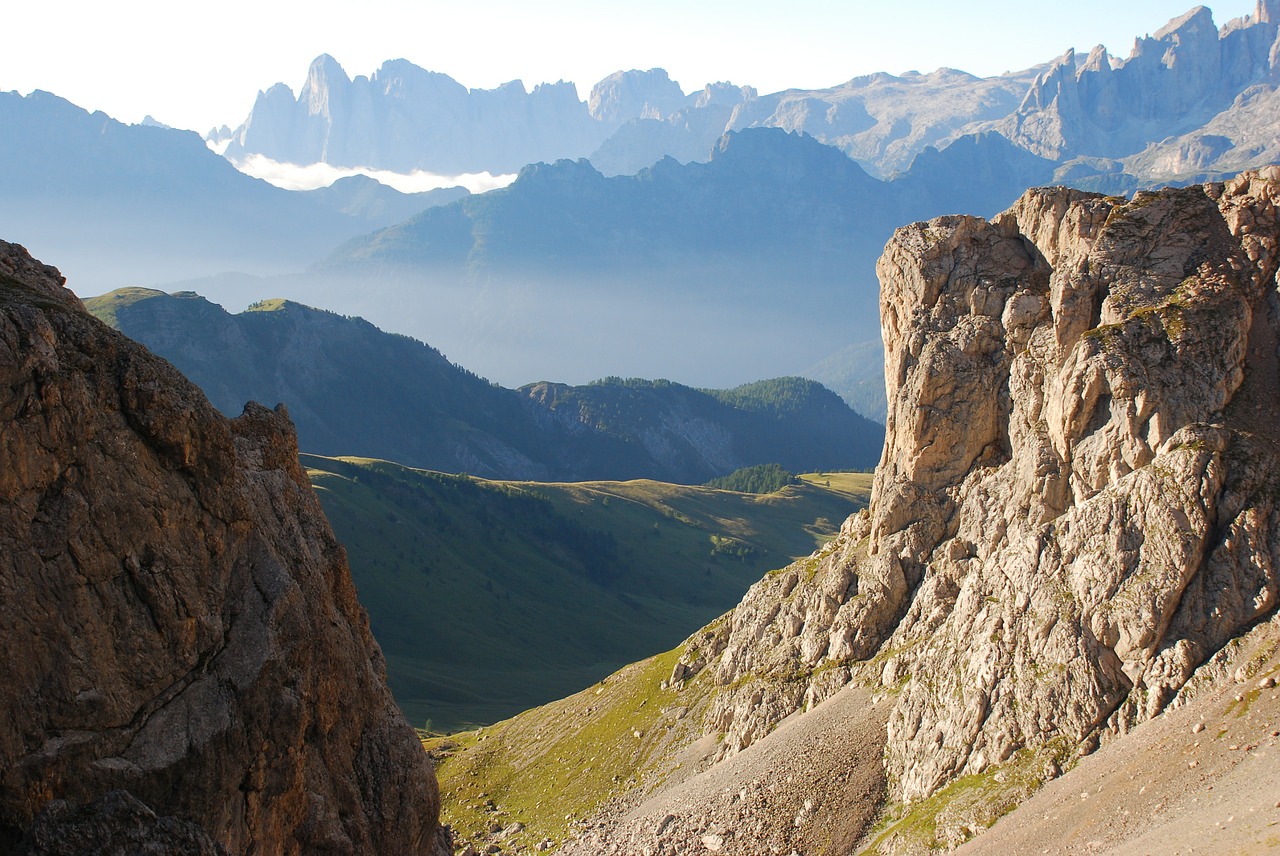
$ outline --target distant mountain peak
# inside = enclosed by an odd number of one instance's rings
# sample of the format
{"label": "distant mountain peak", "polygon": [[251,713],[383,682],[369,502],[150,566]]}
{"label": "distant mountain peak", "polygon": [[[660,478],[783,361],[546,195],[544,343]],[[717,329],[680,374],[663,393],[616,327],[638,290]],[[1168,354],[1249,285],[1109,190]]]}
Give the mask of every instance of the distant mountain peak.
{"label": "distant mountain peak", "polygon": [[1207,6],[1197,6],[1168,22],[1151,36],[1137,37],[1128,60],[1116,61],[1099,45],[1082,64],[1071,50],[1037,78],[1018,110],[995,125],[1021,148],[1063,162],[1079,155],[1121,159],[1136,155],[1148,146],[1199,128],[1230,108],[1240,93],[1253,84],[1275,84],[1276,60],[1272,50],[1278,28],[1271,21],[1277,0],[1263,0],[1253,16],[1231,22],[1219,31]]}
{"label": "distant mountain peak", "polygon": [[346,70],[343,70],[342,65],[337,59],[334,59],[332,54],[319,54],[311,63],[307,70],[307,74],[333,75],[338,74],[342,75],[343,79],[348,79]]}
{"label": "distant mountain peak", "polygon": [[614,72],[596,84],[592,89],[587,102],[590,115],[598,121],[613,125],[635,118],[648,119],[662,119],[684,106],[686,97],[680,86],[661,68],[653,68],[643,71],[634,69]]}
{"label": "distant mountain peak", "polygon": [[420,170],[446,175],[483,172],[510,173],[533,161],[590,154],[610,130],[591,118],[572,83],[542,84],[529,93],[521,80],[508,81],[494,90],[470,89],[444,73],[428,71],[404,59],[387,60],[372,76],[350,78],[334,58],[324,53],[311,63],[304,86],[296,99],[281,83],[262,93],[224,153],[233,162],[255,153],[280,162],[300,164],[324,163],[341,167],[371,167],[404,173]]}
{"label": "distant mountain peak", "polygon": [[1172,19],[1152,36],[1154,40],[1161,41],[1194,29],[1206,29],[1213,32],[1217,37],[1217,29],[1214,24],[1212,11],[1204,5],[1198,5],[1183,14]]}

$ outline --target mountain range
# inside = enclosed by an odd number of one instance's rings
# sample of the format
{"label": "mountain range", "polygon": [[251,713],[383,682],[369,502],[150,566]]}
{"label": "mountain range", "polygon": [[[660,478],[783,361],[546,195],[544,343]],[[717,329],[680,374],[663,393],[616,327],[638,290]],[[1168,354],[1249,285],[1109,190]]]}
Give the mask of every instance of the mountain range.
{"label": "mountain range", "polygon": [[385,333],[368,322],[282,300],[263,301],[235,316],[194,293],[172,294],[134,287],[85,301],[89,311],[182,369],[224,413],[239,413],[248,400],[285,403],[297,427],[301,447],[311,453],[388,459],[410,466],[496,478],[552,481],[649,478],[696,485],[743,467],[774,462],[796,472],[873,467],[883,440],[883,427],[855,414],[838,396],[813,381],[785,377],[728,390],[700,390],[665,381],[610,379],[579,387],[543,382],[512,390],[497,386],[449,362],[439,351],[411,338]]}
{"label": "mountain range", "polygon": [[[680,377],[704,386],[729,386],[778,373],[797,373],[850,343],[878,337],[870,263],[895,222],[962,206],[994,211],[1048,171],[1033,155],[1011,170],[1005,140],[992,134],[920,158],[919,169],[896,182],[878,182],[841,154],[806,137],[768,128],[730,135],[718,143],[711,162],[682,165],[668,159],[635,177],[607,178],[582,161],[527,167],[513,186],[461,206],[461,189],[406,196],[358,175],[306,194],[281,190],[236,172],[189,133],[151,125],[127,126],[44,93],[4,96],[0,143],[16,168],[0,181],[0,227],[34,247],[63,257],[72,283],[83,295],[127,284],[171,283],[167,290],[196,290],[224,304],[243,307],[266,292],[368,318],[383,327],[431,341],[475,370],[514,386],[545,377],[581,382],[602,374]],[[456,200],[440,218],[405,218],[408,212]],[[850,308],[851,324],[824,310],[830,300]],[[327,254],[329,258],[305,274],[282,274]],[[398,228],[349,239],[393,221]]]}
{"label": "mountain range", "polygon": [[442,74],[426,71],[402,59],[388,62],[370,77],[349,78],[329,55],[316,58],[297,97],[282,83],[262,92],[227,152],[233,158],[255,153],[282,160],[432,171],[510,171],[533,161],[588,157],[605,175],[632,174],[668,156],[684,162],[704,160],[723,133],[761,126],[803,132],[845,152],[876,176],[887,177],[904,170],[928,147],[942,148],[965,136],[994,129],[1024,150],[1099,176],[1122,170],[1144,185],[1253,166],[1275,135],[1257,100],[1272,98],[1278,85],[1276,41],[1280,10],[1277,0],[1259,0],[1254,14],[1217,28],[1208,9],[1200,5],[1148,36],[1137,38],[1127,59],[1114,56],[1100,45],[1082,57],[1073,50],[1029,69],[983,79],[948,67],[930,73],[870,74],[827,89],[784,91],[761,96],[753,87],[715,83],[687,95],[661,69],[618,71],[595,85],[585,103],[564,82],[537,87],[529,94],[517,80],[496,90],[469,90]]}
{"label": "mountain range", "polygon": [[[1141,40],[1127,60],[1097,49],[1086,58],[1072,53],[1024,72],[982,79],[955,71],[862,77],[832,89],[760,95],[750,88],[717,83],[687,96],[662,70],[619,72],[598,83],[585,103],[569,97],[567,86],[475,92],[400,60],[368,78],[349,79],[330,57],[317,61],[301,102],[280,86],[263,95],[280,113],[255,111],[241,136],[312,148],[274,155],[304,161],[348,151],[352,163],[423,140],[466,139],[469,153],[489,150],[479,137],[497,127],[494,145],[537,140],[539,152],[510,153],[504,169],[537,156],[510,187],[470,198],[404,196],[360,178],[312,194],[290,193],[243,177],[188,133],[153,125],[125,126],[42,93],[4,96],[0,148],[14,167],[0,183],[0,228],[43,254],[58,258],[82,295],[134,284],[193,291],[237,309],[267,294],[367,318],[380,327],[430,342],[470,369],[512,387],[551,377],[578,385],[601,375],[671,377],[702,387],[729,387],[761,377],[802,374],[820,379],[881,420],[875,361],[840,358],[879,339],[873,262],[895,225],[959,210],[993,215],[1031,185],[1066,183],[1110,194],[1264,163],[1275,158],[1276,0],[1263,0],[1253,15],[1218,28],[1200,7]],[[588,128],[559,149],[542,130],[554,127]],[[605,150],[634,158],[624,167],[606,163]],[[417,212],[452,198],[434,214]],[[464,133],[449,122],[474,122]]]}
{"label": "mountain range", "polygon": [[92,114],[51,93],[36,91],[24,97],[14,92],[0,93],[0,155],[7,167],[0,176],[0,233],[43,255],[59,258],[78,293],[87,294],[128,284],[165,282],[230,270],[282,273],[299,269],[344,239],[399,221],[427,207],[456,199],[467,192],[460,187],[409,195],[361,177],[344,178],[325,190],[292,193],[245,175],[211,152],[197,134],[153,125],[125,125],[99,112]]}
{"label": "mountain range", "polygon": [[[695,378],[702,385],[726,385],[781,372],[819,377],[875,418],[882,419],[874,362],[841,360],[841,353],[879,339],[873,262],[896,225],[956,211],[992,214],[1008,205],[1028,186],[1062,183],[1113,194],[1160,183],[1179,183],[1268,161],[1280,134],[1268,106],[1277,81],[1277,0],[1266,0],[1253,15],[1218,28],[1202,6],[1139,41],[1126,61],[1097,48],[1085,59],[1072,53],[1024,73],[984,79],[945,69],[926,75],[872,75],[829,90],[757,96],[752,90],[718,85],[686,98],[661,70],[616,73],[597,85],[583,110],[600,122],[623,122],[600,150],[637,155],[624,166],[599,157],[526,166],[512,186],[433,210],[342,245],[306,275],[274,286],[276,293],[353,314],[427,339],[487,376],[517,385],[537,376],[572,379],[584,361],[600,372]],[[244,292],[222,279],[195,286],[215,299],[235,302]],[[646,148],[641,139],[652,132],[662,145]]]}
{"label": "mountain range", "polygon": [[518,80],[492,90],[469,90],[444,74],[427,71],[404,60],[389,61],[370,76],[350,79],[333,57],[322,55],[313,62],[297,98],[281,83],[260,92],[248,119],[233,133],[225,152],[230,159],[257,153],[277,161],[301,164],[322,162],[338,166],[371,167],[406,173],[419,169],[449,176],[469,172],[510,172],[530,162],[591,150],[598,144],[599,124],[587,113],[572,83],[543,84],[528,93]]}
{"label": "mountain range", "polygon": [[[381,326],[428,340],[475,371],[513,385],[548,376],[581,383],[600,373],[684,378],[703,386],[728,386],[779,373],[797,374],[850,344],[880,338],[873,262],[895,225],[961,207],[993,212],[1013,201],[1024,187],[1052,176],[1052,166],[993,133],[972,137],[943,151],[927,150],[911,172],[889,182],[876,179],[838,151],[804,135],[763,128],[726,134],[708,162],[683,164],[667,158],[633,176],[606,177],[585,160],[529,165],[510,186],[445,205],[342,245],[307,273],[258,283],[225,277],[178,285],[230,305],[269,288],[278,295],[370,319]],[[866,362],[856,380],[878,383],[879,368]]]}
{"label": "mountain range", "polygon": [[[609,175],[582,158],[529,165],[507,190],[453,201],[372,233],[344,231],[363,218],[395,218],[408,203],[360,180],[308,198],[237,179],[197,137],[150,123],[128,127],[43,94],[3,100],[11,228],[35,228],[147,271],[239,262],[269,273],[273,238],[294,258],[345,241],[310,271],[268,283],[340,301],[380,302],[397,324],[451,332],[455,357],[476,342],[533,381],[551,361],[597,376],[656,351],[688,377],[811,359],[815,370],[883,372],[882,435],[815,382],[789,377],[715,390],[626,377],[505,389],[461,369],[427,344],[292,299],[268,299],[237,315],[194,293],[128,288],[89,301],[103,323],[22,247],[0,241],[0,592],[0,852],[401,853],[878,854],[1069,852],[1263,852],[1276,848],[1280,702],[1280,165],[1217,177],[1273,151],[1280,0],[1260,0],[1254,15],[1220,29],[1197,7],[1117,59],[1100,49],[1031,70],[1020,102],[1003,113],[1017,74],[977,84],[957,72],[863,81],[861,89],[920,86],[928,110],[887,124],[868,100],[780,99],[792,120],[911,164],[873,172],[810,135],[775,127],[718,128],[707,163],[661,159],[633,174]],[[838,522],[799,510],[787,544],[822,542],[816,552],[760,576],[730,611],[716,616],[751,556],[795,554],[757,539],[733,506],[789,500],[633,483],[539,488],[362,459],[300,457],[306,447],[536,477],[679,471],[692,481],[762,459],[805,470],[838,455],[879,455],[868,506]],[[614,76],[586,106],[589,121],[633,128],[632,153],[650,130],[681,146],[760,99],[750,89],[710,86],[700,107],[656,71]],[[502,665],[572,671],[595,681],[576,694],[465,734],[416,736],[394,703],[374,631],[387,635],[408,692],[505,715],[529,684],[503,698]],[[626,638],[648,610],[708,622],[670,650],[596,677],[629,643],[664,639],[678,621]],[[318,83],[306,96],[325,120],[375,109],[373,83],[343,76],[351,96],[332,100]],[[358,602],[354,567],[320,506],[321,493],[376,587],[372,619]],[[1094,188],[1031,187],[991,218],[956,213],[921,219],[945,204],[990,212],[1019,183],[1045,175]],[[872,306],[869,250],[890,218],[900,219],[875,263],[879,300]],[[499,677],[481,694],[456,675],[478,666]],[[1212,182],[1115,193],[1209,172]],[[600,610],[583,620],[555,589]],[[39,173],[86,158],[43,186]],[[966,99],[988,112],[961,122]]]}

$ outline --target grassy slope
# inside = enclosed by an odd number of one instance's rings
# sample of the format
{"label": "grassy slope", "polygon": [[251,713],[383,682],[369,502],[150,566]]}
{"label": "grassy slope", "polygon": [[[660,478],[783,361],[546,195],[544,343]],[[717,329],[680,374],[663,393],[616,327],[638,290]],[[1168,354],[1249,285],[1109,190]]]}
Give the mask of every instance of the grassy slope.
{"label": "grassy slope", "polygon": [[165,294],[157,290],[139,287],[124,287],[102,296],[85,298],[83,302],[90,313],[111,327],[119,329],[117,313],[121,308],[129,308],[137,303]]}
{"label": "grassy slope", "polygon": [[546,838],[559,845],[578,822],[590,816],[601,804],[639,784],[647,791],[660,784],[678,763],[679,751],[697,737],[713,687],[708,671],[679,686],[664,685],[684,650],[683,646],[624,668],[591,688],[484,729],[423,741],[436,760],[444,808],[443,817],[465,841],[488,829],[493,821],[505,826],[518,821],[526,827],[508,843],[533,847]]}
{"label": "grassy slope", "polygon": [[303,458],[334,528],[347,548],[355,580],[387,660],[392,689],[413,724],[447,730],[494,721],[582,689],[624,665],[669,648],[734,605],[764,572],[807,554],[832,534],[848,514],[865,503],[870,475],[846,474],[817,477],[773,495],[758,496],[649,482],[559,484],[503,483],[415,470],[380,461],[307,457]]}

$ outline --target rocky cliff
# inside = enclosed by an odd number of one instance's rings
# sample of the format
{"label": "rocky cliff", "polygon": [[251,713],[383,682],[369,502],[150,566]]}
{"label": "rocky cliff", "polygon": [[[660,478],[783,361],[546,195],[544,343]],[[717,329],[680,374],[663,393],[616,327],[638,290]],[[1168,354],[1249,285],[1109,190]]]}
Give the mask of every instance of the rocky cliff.
{"label": "rocky cliff", "polygon": [[[794,676],[826,664],[876,664],[881,685],[902,689],[889,723],[886,759],[898,798],[924,798],[955,778],[1007,760],[1019,749],[1064,738],[1072,747],[1106,732],[1120,733],[1164,710],[1201,662],[1276,606],[1280,527],[1276,504],[1276,274],[1278,170],[1220,185],[1139,195],[1131,202],[1058,189],[1032,191],[993,223],[966,216],[942,218],[899,229],[880,262],[889,412],[886,445],[869,514],[851,519],[807,581],[799,568],[761,584],[735,613],[716,676],[726,686],[763,674]],[[752,680],[719,700],[715,717],[730,753],[767,731],[780,715],[820,698],[844,678],[838,671],[779,687]]]}
{"label": "rocky cliff", "polygon": [[[756,775],[762,758],[814,714],[795,715],[836,696],[847,734],[883,736],[884,793],[891,805],[918,812],[869,843],[890,853],[957,844],[1096,748],[1189,701],[1189,681],[1210,658],[1224,659],[1231,643],[1276,614],[1280,593],[1280,430],[1276,426],[1280,168],[1272,168],[1228,182],[1117,198],[1058,188],[1032,190],[997,219],[949,216],[898,229],[879,263],[889,405],[886,444],[869,509],[847,520],[839,537],[816,555],[759,582],[730,616],[686,642],[670,680],[685,687],[684,710],[706,704],[703,734],[723,735],[706,780],[726,777],[726,758]],[[773,843],[753,838],[740,805],[708,788],[700,799],[653,798],[618,824],[592,829],[570,853],[620,840],[637,850],[708,838],[729,853],[763,853],[776,844],[829,851],[807,819],[848,795],[805,790],[789,780],[764,796],[796,819]],[[870,773],[860,761],[840,780],[865,784]],[[810,739],[822,739],[825,714],[814,718]],[[1265,652],[1237,672],[1247,676],[1271,655]],[[846,689],[875,696],[851,702]],[[742,799],[759,791],[743,780]]]}
{"label": "rocky cliff", "polygon": [[[91,833],[89,849],[126,853],[142,839],[183,852],[276,853],[425,853],[435,838],[438,799],[433,771],[386,689],[383,661],[358,602],[344,556],[298,463],[294,431],[285,413],[249,405],[238,419],[226,420],[171,366],[89,316],[55,270],[35,262],[18,245],[0,243],[0,406],[4,427],[0,458],[0,849],[7,852],[40,815],[27,846],[46,853],[45,844]],[[58,834],[59,823],[80,824],[76,833]]]}

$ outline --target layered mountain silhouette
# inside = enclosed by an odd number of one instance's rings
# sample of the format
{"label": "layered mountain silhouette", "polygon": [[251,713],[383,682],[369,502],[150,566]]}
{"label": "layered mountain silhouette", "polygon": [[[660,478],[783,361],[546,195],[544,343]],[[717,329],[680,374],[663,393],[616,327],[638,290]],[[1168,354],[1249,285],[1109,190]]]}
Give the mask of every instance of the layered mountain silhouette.
{"label": "layered mountain silhouette", "polygon": [[[669,377],[713,388],[830,365],[833,354],[880,337],[873,262],[895,225],[952,212],[994,214],[1028,186],[1062,183],[1109,193],[1215,176],[1276,158],[1277,0],[1264,0],[1252,15],[1217,29],[1208,10],[1198,8],[1138,42],[1129,60],[1099,50],[991,79],[944,68],[928,74],[870,75],[827,90],[762,94],[721,82],[688,95],[660,69],[619,72],[598,83],[584,103],[562,86],[476,91],[398,60],[369,77],[350,79],[331,57],[316,61],[300,99],[281,86],[262,94],[277,112],[255,111],[236,135],[240,152],[404,169],[428,166],[434,140],[457,139],[478,156],[505,145],[505,166],[562,152],[573,156],[524,167],[513,186],[410,216],[442,198],[407,198],[360,178],[305,195],[280,191],[236,173],[190,134],[154,126],[125,126],[43,93],[5,96],[0,142],[12,168],[0,182],[0,226],[44,255],[59,257],[81,294],[138,283],[193,290],[238,308],[266,293],[367,318],[381,327],[429,341],[469,368],[512,387],[550,377],[577,384],[602,375]],[[880,382],[873,360],[852,377],[824,378],[852,400]]]}
{"label": "layered mountain silhouette", "polygon": [[[673,376],[713,386],[826,365],[846,347],[880,338],[873,262],[895,225],[959,211],[990,215],[1012,203],[1027,186],[1064,183],[1110,194],[1211,178],[1280,156],[1276,146],[1277,0],[1263,0],[1252,15],[1218,28],[1202,6],[1137,41],[1129,59],[1118,59],[1099,46],[1085,58],[1073,53],[1024,71],[983,79],[956,70],[859,77],[833,89],[760,93],[721,82],[688,95],[661,70],[618,72],[598,83],[566,128],[594,122],[601,141],[589,158],[583,138],[561,147],[566,158],[525,167],[511,187],[428,212],[342,246],[306,276],[270,288],[273,292],[338,310],[426,339],[480,372],[515,385],[543,376],[585,381],[577,372]],[[330,59],[320,59],[294,107],[324,127],[325,151],[340,151],[351,132],[320,87],[328,81],[343,92],[363,91],[387,73],[349,82]],[[851,401],[874,400],[878,369],[832,381]],[[412,112],[419,96],[389,85],[380,90],[377,110]],[[215,299],[235,300],[245,293],[224,280],[195,286]],[[385,137],[387,146],[412,146],[411,135]],[[428,75],[397,62],[397,74]]]}
{"label": "layered mountain silhouette", "polygon": [[[708,163],[661,162],[639,176],[606,178],[583,160],[533,165],[508,189],[462,202],[457,189],[410,197],[358,176],[306,193],[284,191],[238,173],[191,134],[155,126],[128,126],[45,93],[3,95],[0,145],[13,168],[0,178],[0,225],[44,254],[58,254],[80,294],[101,292],[123,285],[179,282],[226,305],[240,307],[266,292],[363,318],[434,343],[467,366],[512,386],[550,377],[579,383],[604,374],[676,377],[703,386],[732,386],[757,378],[798,372],[850,343],[879,337],[871,261],[895,224],[959,206],[994,212],[1050,170],[1030,155],[1025,171],[1000,170],[1008,144],[993,133],[920,158],[920,170],[886,186],[834,149],[777,129],[757,129],[724,137]],[[599,111],[661,110],[664,74],[636,91],[633,75],[597,89]],[[342,239],[403,219],[417,209],[454,198],[437,216],[412,218],[331,252]],[[327,254],[331,258],[307,275],[283,275]],[[261,274],[284,276],[264,284]]]}
{"label": "layered mountain silhouette", "polygon": [[225,154],[232,159],[257,153],[278,161],[302,164],[322,162],[338,166],[365,166],[404,172],[420,169],[448,175],[470,172],[511,172],[530,162],[575,153],[589,154],[607,134],[607,127],[589,116],[572,83],[543,84],[528,93],[520,81],[512,81],[493,90],[469,90],[445,74],[427,71],[402,59],[387,62],[371,76],[351,79],[333,57],[322,55],[313,62],[297,98],[287,86],[279,83],[260,93],[248,118],[233,134]]}
{"label": "layered mountain silhouette", "polygon": [[[805,135],[769,128],[727,134],[706,163],[684,164],[668,158],[634,176],[605,177],[586,160],[530,165],[509,187],[429,210],[405,222],[346,243],[307,276],[276,284],[289,295],[424,337],[482,373],[519,384],[539,377],[574,377],[584,370],[689,378],[702,385],[730,385],[761,376],[800,371],[853,342],[880,338],[874,261],[896,224],[963,207],[992,213],[1015,199],[1024,187],[1052,177],[1051,163],[1014,148],[999,134],[984,134],[942,151],[926,150],[912,171],[894,181],[878,181],[842,153]],[[217,300],[220,283],[199,286]],[[530,374],[512,379],[513,367]]]}
{"label": "layered mountain silhouette", "polygon": [[227,153],[232,158],[255,152],[283,160],[446,172],[460,169],[510,171],[529,161],[587,157],[606,175],[633,174],[667,156],[684,162],[702,160],[725,132],[764,126],[804,132],[847,153],[876,176],[887,177],[907,169],[926,147],[942,148],[970,134],[997,130],[1021,149],[1063,163],[1082,157],[1133,161],[1075,164],[1075,174],[1129,172],[1135,183],[1181,180],[1258,164],[1260,131],[1273,125],[1263,109],[1247,107],[1278,85],[1276,39],[1280,16],[1278,0],[1260,0],[1253,15],[1216,27],[1210,10],[1200,5],[1150,35],[1137,38],[1127,59],[1113,55],[1101,44],[1084,56],[1070,49],[1058,58],[1025,70],[983,79],[955,69],[861,76],[827,89],[785,91],[762,95],[751,87],[717,82],[687,95],[661,69],[618,71],[596,84],[586,102],[578,101],[569,84],[542,85],[529,94],[517,80],[496,90],[469,90],[442,74],[426,71],[402,59],[387,63],[372,76],[349,79],[331,56],[316,58],[297,97],[282,83],[262,92]]}
{"label": "layered mountain silhouette", "polygon": [[209,150],[197,134],[153,125],[125,125],[99,112],[91,113],[47,92],[0,93],[0,156],[6,167],[0,174],[0,232],[45,256],[58,258],[74,286],[84,294],[130,282],[159,282],[230,270],[281,273],[302,267],[344,239],[400,220],[431,205],[454,200],[466,192],[457,188],[410,196],[364,179],[346,179],[325,190],[306,193],[289,192],[243,174]]}
{"label": "layered mountain silhouette", "polygon": [[223,412],[240,412],[247,400],[285,403],[297,427],[301,447],[316,454],[374,457],[441,471],[511,479],[563,480],[652,478],[670,482],[699,484],[744,466],[776,462],[793,471],[869,467],[876,463],[884,429],[856,415],[836,395],[815,382],[789,377],[722,391],[699,390],[671,382],[612,379],[581,387],[543,383],[516,390],[499,387],[453,364],[433,348],[407,337],[385,333],[367,322],[281,300],[265,301],[236,316],[192,293],[167,294],[149,289],[127,289],[85,301],[90,311],[181,368]]}

